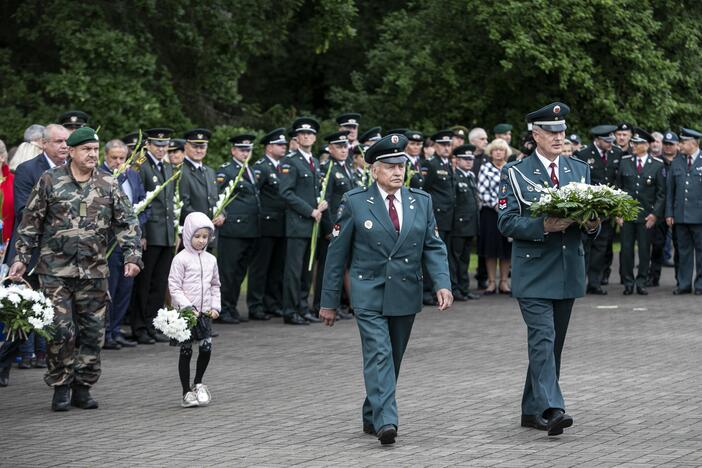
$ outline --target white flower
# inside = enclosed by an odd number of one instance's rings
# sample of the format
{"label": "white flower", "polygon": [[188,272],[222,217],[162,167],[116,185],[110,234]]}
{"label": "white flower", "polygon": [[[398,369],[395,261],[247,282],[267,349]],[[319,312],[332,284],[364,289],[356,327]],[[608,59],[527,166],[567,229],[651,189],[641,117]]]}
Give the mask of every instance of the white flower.
{"label": "white flower", "polygon": [[31,316],[27,318],[28,323],[35,329],[43,329],[44,327],[44,323],[41,319]]}
{"label": "white flower", "polygon": [[15,305],[19,304],[21,301],[21,297],[15,292],[13,292],[8,295],[7,299]]}

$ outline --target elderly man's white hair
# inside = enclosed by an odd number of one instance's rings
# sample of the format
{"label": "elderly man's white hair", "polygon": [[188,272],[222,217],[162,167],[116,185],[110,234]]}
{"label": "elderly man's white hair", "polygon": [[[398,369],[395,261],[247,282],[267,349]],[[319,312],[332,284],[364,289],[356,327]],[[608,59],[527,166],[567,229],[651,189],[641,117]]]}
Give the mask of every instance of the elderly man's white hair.
{"label": "elderly man's white hair", "polygon": [[35,142],[43,138],[43,134],[45,127],[42,125],[36,124],[32,124],[25,130],[23,138],[25,142]]}

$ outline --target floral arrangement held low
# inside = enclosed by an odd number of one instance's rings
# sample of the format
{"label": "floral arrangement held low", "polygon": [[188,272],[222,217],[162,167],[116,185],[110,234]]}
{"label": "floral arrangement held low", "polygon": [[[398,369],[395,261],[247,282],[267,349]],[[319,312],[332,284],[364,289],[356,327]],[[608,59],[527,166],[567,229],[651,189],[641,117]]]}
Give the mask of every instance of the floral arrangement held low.
{"label": "floral arrangement held low", "polygon": [[0,283],[0,320],[4,325],[4,331],[7,341],[12,341],[17,339],[24,340],[32,331],[45,338],[50,339],[54,317],[54,308],[52,302],[40,292],[32,290],[28,285],[13,284],[6,286]]}

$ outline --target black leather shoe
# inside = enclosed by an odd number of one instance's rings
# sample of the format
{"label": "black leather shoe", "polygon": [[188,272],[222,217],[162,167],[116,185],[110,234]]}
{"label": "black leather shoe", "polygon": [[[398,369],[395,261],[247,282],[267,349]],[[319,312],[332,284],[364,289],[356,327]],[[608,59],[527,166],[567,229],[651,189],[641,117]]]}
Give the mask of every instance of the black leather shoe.
{"label": "black leather shoe", "polygon": [[573,422],[573,418],[562,410],[558,409],[553,409],[549,417],[546,428],[549,436],[553,436],[562,434],[564,429],[572,426]]}
{"label": "black leather shoe", "polygon": [[423,299],[423,305],[433,306],[438,304],[437,300],[435,298],[427,296],[426,295]]}
{"label": "black leather shoe", "polygon": [[680,288],[676,287],[673,291],[673,294],[676,295],[680,295],[689,294],[692,292],[690,288]]}
{"label": "black leather shoe", "polygon": [[7,365],[7,367],[0,368],[0,387],[7,387],[9,384],[9,376],[11,367]]}
{"label": "black leather shoe", "polygon": [[152,334],[149,335],[156,341],[154,342],[163,343],[168,343],[171,341],[170,340],[167,336],[160,332],[157,331]]}
{"label": "black leather shoe", "polygon": [[283,320],[285,324],[297,325],[309,325],[309,322],[296,313],[292,314],[293,315],[283,317]]}
{"label": "black leather shoe", "polygon": [[702,295],[702,290],[695,290],[694,293],[696,295]]}
{"label": "black leather shoe", "polygon": [[397,430],[394,425],[386,425],[382,427],[377,432],[377,437],[382,445],[387,445],[394,444],[397,434]]}
{"label": "black leather shoe", "polygon": [[137,342],[130,340],[120,334],[113,340],[122,346],[123,347],[135,347],[137,344]]}
{"label": "black leather shoe", "polygon": [[547,430],[547,420],[541,416],[535,415],[521,415],[521,427],[529,427],[534,428],[540,430]]}
{"label": "black leather shoe", "polygon": [[603,278],[601,281],[601,285],[604,286],[608,285],[609,283],[609,279],[607,278]]}
{"label": "black leather shoe", "polygon": [[103,345],[102,349],[111,350],[119,350],[123,347],[122,346],[114,340],[106,340]]}
{"label": "black leather shoe", "polygon": [[228,313],[221,313],[218,319],[215,320],[215,323],[230,324],[238,324],[240,323],[240,319],[234,317]]}
{"label": "black leather shoe", "polygon": [[308,312],[303,315],[302,314],[302,318],[311,323],[320,323],[321,321],[319,318],[312,314],[312,312]]}
{"label": "black leather shoe", "polygon": [[587,288],[587,294],[600,295],[607,295],[607,291],[602,288],[601,286],[595,286],[593,287],[591,286]]}
{"label": "black leather shoe", "polygon": [[70,394],[70,389],[68,385],[54,386],[54,393],[52,401],[51,407],[53,411],[68,411],[70,408],[71,399]]}
{"label": "black leather shoe", "polygon": [[336,319],[339,320],[350,320],[354,318],[353,314],[347,311],[348,309],[347,310],[339,309],[338,311],[337,309]]}
{"label": "black leather shoe", "polygon": [[459,302],[467,301],[466,297],[461,293],[457,291],[452,293],[453,295],[454,301],[461,301]]}
{"label": "black leather shoe", "polygon": [[145,332],[139,332],[135,335],[137,343],[141,345],[151,345],[155,344],[156,341],[150,336]]}
{"label": "black leather shoe", "polygon": [[273,317],[283,317],[283,314],[282,309],[277,309],[270,311],[269,314],[270,315]]}
{"label": "black leather shoe", "polygon": [[468,300],[479,300],[481,296],[478,294],[477,294],[469,292],[464,297]]}
{"label": "black leather shoe", "polygon": [[484,281],[478,281],[478,289],[482,290],[487,289],[487,284],[488,286],[487,280],[482,280]]}
{"label": "black leather shoe", "polygon": [[73,390],[70,402],[71,405],[82,409],[97,409],[98,405],[97,401],[92,398],[89,391],[89,387],[82,385],[77,384],[73,386]]}
{"label": "black leather shoe", "polygon": [[271,319],[271,316],[262,311],[256,311],[254,312],[249,312],[249,319],[251,320],[262,321],[266,321]]}
{"label": "black leather shoe", "polygon": [[625,287],[624,292],[623,290],[623,295],[632,295],[633,293],[633,287]]}
{"label": "black leather shoe", "polygon": [[374,435],[376,434],[375,430],[372,425],[372,424],[367,423],[363,423],[363,432],[366,434]]}
{"label": "black leather shoe", "polygon": [[646,288],[637,286],[637,294],[642,295],[647,295],[649,294]]}

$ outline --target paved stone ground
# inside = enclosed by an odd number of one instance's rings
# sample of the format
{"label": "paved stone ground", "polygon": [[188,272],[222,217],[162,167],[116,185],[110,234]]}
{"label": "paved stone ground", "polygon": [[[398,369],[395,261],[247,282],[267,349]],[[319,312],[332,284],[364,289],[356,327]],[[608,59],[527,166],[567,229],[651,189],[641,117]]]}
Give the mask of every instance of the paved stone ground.
{"label": "paved stone ground", "polygon": [[360,406],[364,395],[361,368],[360,342],[354,322],[343,322],[328,330],[320,326],[292,327],[272,322],[220,327],[212,362],[205,379],[213,394],[213,403],[207,408],[181,409],[176,348],[159,345],[103,353],[104,374],[94,392],[101,405],[98,411],[73,410],[61,414],[49,411],[50,390],[41,382],[42,370],[12,370],[10,386],[0,390],[0,407],[3,418],[0,466],[19,466],[433,466],[702,466],[702,368],[701,300],[694,296],[672,296],[672,269],[664,269],[664,285],[647,296],[622,297],[621,286],[611,286],[607,297],[588,297],[577,302],[565,349],[562,385],[575,425],[561,437],[549,438],[543,432],[519,427],[520,398],[527,361],[525,329],[515,301],[505,296],[482,298],[479,302],[460,303],[447,313],[426,309],[417,319],[399,382],[398,401],[401,420],[397,445],[385,448],[361,431]]}

